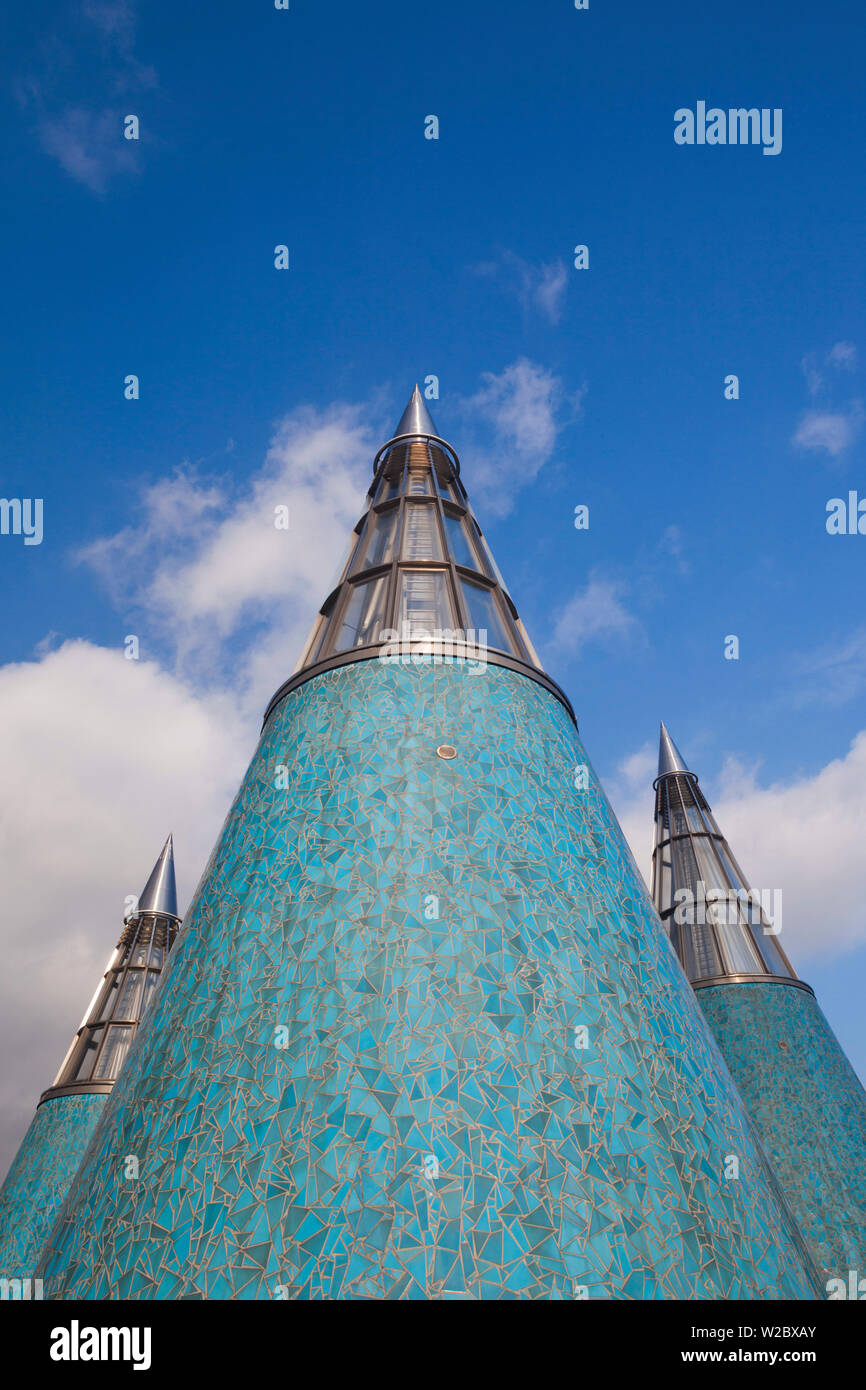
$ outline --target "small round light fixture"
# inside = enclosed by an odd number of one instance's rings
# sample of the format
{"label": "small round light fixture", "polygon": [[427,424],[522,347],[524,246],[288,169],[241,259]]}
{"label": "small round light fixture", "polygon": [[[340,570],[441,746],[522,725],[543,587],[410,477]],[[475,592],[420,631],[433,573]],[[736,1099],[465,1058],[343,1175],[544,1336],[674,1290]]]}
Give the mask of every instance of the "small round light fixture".
{"label": "small round light fixture", "polygon": [[456,758],[457,754],[456,748],[449,744],[443,744],[436,748],[437,756],[445,760],[450,760]]}

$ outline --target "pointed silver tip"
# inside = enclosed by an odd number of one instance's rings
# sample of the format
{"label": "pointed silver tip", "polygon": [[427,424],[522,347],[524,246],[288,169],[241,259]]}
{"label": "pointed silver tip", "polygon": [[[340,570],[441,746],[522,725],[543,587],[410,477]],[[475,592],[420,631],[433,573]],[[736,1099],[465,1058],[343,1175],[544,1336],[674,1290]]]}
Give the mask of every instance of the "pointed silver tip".
{"label": "pointed silver tip", "polygon": [[173,849],[173,837],[170,833],[138,901],[138,913],[149,912],[178,918],[176,886]]}
{"label": "pointed silver tip", "polygon": [[678,772],[690,772],[689,768],[662,721],[660,725],[660,739],[659,750],[658,777]]}
{"label": "pointed silver tip", "polygon": [[426,405],[417,383],[416,383],[408,404],[404,411],[393,437],[397,438],[407,435],[433,435],[438,437],[438,432]]}

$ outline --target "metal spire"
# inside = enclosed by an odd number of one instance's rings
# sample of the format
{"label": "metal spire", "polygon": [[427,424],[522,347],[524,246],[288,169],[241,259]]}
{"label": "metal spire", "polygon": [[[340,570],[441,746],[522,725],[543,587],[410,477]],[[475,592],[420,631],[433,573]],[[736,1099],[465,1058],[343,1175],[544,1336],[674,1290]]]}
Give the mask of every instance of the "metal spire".
{"label": "metal spire", "polygon": [[688,773],[689,770],[682,755],[677,748],[663,722],[660,725],[660,742],[659,749],[658,778],[669,774],[681,772]]}
{"label": "metal spire", "polygon": [[178,918],[172,834],[170,834],[139,898],[137,910],[138,915],[145,912]]}
{"label": "metal spire", "polygon": [[416,383],[408,404],[395,431],[394,439],[409,435],[430,435],[438,437],[438,432]]}

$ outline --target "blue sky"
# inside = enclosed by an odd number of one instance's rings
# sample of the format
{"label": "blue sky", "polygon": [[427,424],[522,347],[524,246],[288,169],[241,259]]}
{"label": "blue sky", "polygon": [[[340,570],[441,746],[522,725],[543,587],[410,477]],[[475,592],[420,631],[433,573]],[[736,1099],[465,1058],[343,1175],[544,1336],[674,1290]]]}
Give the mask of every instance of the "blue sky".
{"label": "blue sky", "polygon": [[[297,0],[283,13],[266,0],[179,6],[159,0],[42,0],[8,14],[0,81],[5,332],[2,336],[3,495],[44,498],[44,543],[0,536],[3,755],[16,816],[4,820],[0,851],[11,911],[7,944],[26,980],[6,1019],[26,1057],[4,1086],[14,1139],[60,1059],[119,923],[124,895],[138,890],[169,828],[175,830],[182,894],[191,893],[257,735],[259,711],[289,670],[359,507],[374,449],[391,431],[417,378],[440,377],[433,417],[461,454],[468,491],[535,643],[575,706],[583,736],[646,872],[658,719],[688,755],[754,883],[784,889],[789,951],[863,1074],[866,917],[858,884],[866,817],[866,537],[826,535],[826,501],[866,487],[863,466],[863,13],[833,0],[798,17],[780,3],[739,3],[691,19],[676,5],[542,3],[330,6]],[[783,150],[675,145],[674,111],[697,104],[783,109]],[[261,545],[260,521],[275,498],[294,509],[288,550]],[[142,662],[123,662],[125,634],[140,635]],[[141,140],[122,140],[122,118],[139,115]],[[723,660],[724,636],[740,636],[740,661]],[[141,400],[124,400],[126,374],[141,377]],[[573,529],[575,504],[590,506],[590,530]],[[573,269],[574,245],[589,246],[589,270]],[[291,270],[273,269],[278,243],[289,245]],[[440,140],[424,139],[426,115],[439,116]],[[739,376],[740,399],[723,398],[727,374]]]}

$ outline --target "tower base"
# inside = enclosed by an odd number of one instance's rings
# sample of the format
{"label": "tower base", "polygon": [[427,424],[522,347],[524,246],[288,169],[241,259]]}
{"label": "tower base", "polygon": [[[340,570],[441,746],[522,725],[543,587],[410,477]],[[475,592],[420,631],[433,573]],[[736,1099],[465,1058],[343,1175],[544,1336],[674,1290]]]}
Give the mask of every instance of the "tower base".
{"label": "tower base", "polygon": [[286,696],[271,715],[139,1032],[39,1270],[49,1299],[808,1299],[816,1297],[816,1271],[753,1136],[750,1123],[565,708],[538,682],[492,664],[479,675],[455,662],[390,665],[372,659],[319,674]]}
{"label": "tower base", "polygon": [[0,1278],[19,1279],[31,1277],[92,1135],[106,1100],[106,1094],[85,1094],[50,1098],[40,1105],[23,1139],[0,1193]]}
{"label": "tower base", "polygon": [[811,991],[785,984],[756,982],[704,987],[695,992],[753,1119],[790,1206],[818,1264],[828,1276],[846,1279],[851,1269],[866,1276],[866,1094]]}

